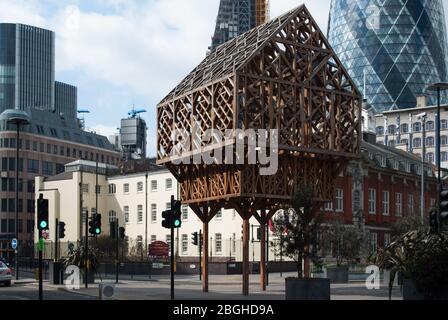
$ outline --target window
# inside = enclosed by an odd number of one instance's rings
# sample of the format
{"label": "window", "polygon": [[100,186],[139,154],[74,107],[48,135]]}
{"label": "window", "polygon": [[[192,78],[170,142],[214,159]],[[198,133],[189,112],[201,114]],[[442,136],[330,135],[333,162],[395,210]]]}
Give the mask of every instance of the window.
{"label": "window", "polygon": [[188,252],[188,235],[186,234],[182,234],[182,253],[185,254]]}
{"label": "window", "polygon": [[42,163],[42,174],[45,175],[53,175],[53,163],[44,161]]}
{"label": "window", "polygon": [[124,213],[124,217],[125,223],[129,223],[129,206],[124,206],[123,211]]}
{"label": "window", "polygon": [[426,160],[431,163],[435,163],[435,157],[433,152],[430,152],[426,154]]}
{"label": "window", "polygon": [[58,137],[57,130],[54,128],[50,128],[50,135],[53,137]]}
{"label": "window", "polygon": [[369,214],[375,214],[376,212],[376,190],[374,189],[369,189],[369,201],[368,199],[369,207]]}
{"label": "window", "polygon": [[46,152],[50,154],[51,152],[52,154],[52,148],[50,144],[47,144],[47,148],[46,149],[47,151]]}
{"label": "window", "polygon": [[427,131],[431,131],[434,130],[435,126],[435,123],[433,121],[429,121],[427,122],[426,123],[426,129]]}
{"label": "window", "polygon": [[389,214],[389,191],[383,191],[383,203],[382,201],[383,207],[383,215],[388,216]]}
{"label": "window", "polygon": [[377,237],[377,233],[375,232],[371,232],[370,235],[370,247],[371,253],[376,253],[377,251],[377,242],[378,244]]}
{"label": "window", "polygon": [[389,125],[388,128],[388,134],[391,135],[395,135],[396,133],[396,125]]}
{"label": "window", "polygon": [[137,185],[137,192],[139,193],[143,192],[143,182],[138,182]]}
{"label": "window", "polygon": [[152,180],[151,183],[151,191],[157,191],[157,180]]}
{"label": "window", "polygon": [[399,161],[397,160],[393,160],[393,166],[394,170],[399,170]]}
{"label": "window", "polygon": [[413,124],[413,132],[420,132],[422,127],[422,126],[421,122],[417,122]]}
{"label": "window", "polygon": [[188,219],[188,206],[182,206],[182,219],[183,221],[187,221]]}
{"label": "window", "polygon": [[138,235],[137,238],[137,249],[139,253],[141,253],[143,249],[143,237],[142,235]]}
{"label": "window", "polygon": [[109,223],[114,222],[116,221],[117,217],[117,213],[115,211],[111,210],[110,212],[109,210]]}
{"label": "window", "polygon": [[138,205],[137,210],[137,221],[138,223],[142,223],[143,221],[143,207],[142,205]]}
{"label": "window", "polygon": [[28,159],[28,172],[31,173],[39,173],[39,160]]}
{"label": "window", "polygon": [[173,179],[169,178],[168,179],[167,178],[165,182],[166,186],[166,190],[171,190],[173,186],[172,180]]}
{"label": "window", "polygon": [[441,136],[441,145],[448,145],[448,136]]}
{"label": "window", "polygon": [[221,233],[217,233],[216,235],[215,233],[215,250],[216,254],[221,254],[222,252],[222,235]]}
{"label": "window", "polygon": [[402,124],[400,128],[402,134],[403,133],[408,133],[409,131],[409,125],[407,124]]}
{"label": "window", "polygon": [[380,156],[381,162],[381,166],[383,167],[387,167],[387,161],[386,157],[382,156]]}
{"label": "window", "polygon": [[416,148],[420,148],[422,145],[422,139],[420,138],[414,138],[413,143],[413,147]]}
{"label": "window", "polygon": [[324,210],[327,211],[333,211],[333,202],[328,202],[324,204]]}
{"label": "window", "polygon": [[410,194],[408,196],[408,215],[413,215],[414,213],[414,195]]}
{"label": "window", "polygon": [[402,215],[402,194],[400,193],[396,193],[395,200],[395,214],[397,217],[401,217]]}
{"label": "window", "polygon": [[37,130],[37,133],[40,134],[45,134],[45,132],[43,126],[39,125],[36,126]]}
{"label": "window", "polygon": [[89,184],[82,184],[81,189],[83,194],[84,193],[89,193]]}
{"label": "window", "polygon": [[109,187],[109,194],[115,194],[116,192],[116,185],[114,184],[110,184]]}
{"label": "window", "polygon": [[384,246],[387,247],[391,242],[391,234],[387,233],[385,233],[384,236]]}
{"label": "window", "polygon": [[441,129],[443,130],[448,129],[448,120],[444,119],[442,120],[441,121]]}
{"label": "window", "polygon": [[441,152],[441,161],[444,162],[448,161],[448,154],[445,150],[444,152]]}
{"label": "window", "polygon": [[129,192],[129,184],[124,184],[123,189],[125,194],[128,194]]}
{"label": "window", "polygon": [[435,137],[427,137],[426,140],[426,146],[430,147],[434,146],[435,141],[434,138]]}
{"label": "window", "polygon": [[220,209],[217,213],[215,217],[217,221],[218,220],[221,220],[222,218],[222,209]]}
{"label": "window", "polygon": [[150,243],[153,243],[157,241],[157,236],[155,235],[151,235],[150,239]]}
{"label": "window", "polygon": [[343,189],[336,189],[336,212],[343,212],[344,208],[344,194]]}
{"label": "window", "polygon": [[157,221],[157,205],[155,204],[151,204],[151,222],[153,222],[153,223]]}

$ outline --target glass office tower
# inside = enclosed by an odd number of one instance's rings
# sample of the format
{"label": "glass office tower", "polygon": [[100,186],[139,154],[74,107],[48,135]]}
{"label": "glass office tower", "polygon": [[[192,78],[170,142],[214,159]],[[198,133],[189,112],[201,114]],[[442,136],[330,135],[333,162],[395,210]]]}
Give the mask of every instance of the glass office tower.
{"label": "glass office tower", "polygon": [[33,108],[50,111],[54,109],[55,75],[54,50],[54,32],[35,27],[19,24],[0,24],[0,112],[13,108],[24,110],[28,108]]}
{"label": "glass office tower", "polygon": [[[328,35],[330,43],[361,91],[365,91],[365,97],[379,112],[396,109],[411,108],[416,106],[416,97],[425,93],[425,89],[430,83],[447,81],[447,53],[446,25],[443,5],[441,0],[332,0]],[[429,103],[435,104],[436,100],[430,95]]]}

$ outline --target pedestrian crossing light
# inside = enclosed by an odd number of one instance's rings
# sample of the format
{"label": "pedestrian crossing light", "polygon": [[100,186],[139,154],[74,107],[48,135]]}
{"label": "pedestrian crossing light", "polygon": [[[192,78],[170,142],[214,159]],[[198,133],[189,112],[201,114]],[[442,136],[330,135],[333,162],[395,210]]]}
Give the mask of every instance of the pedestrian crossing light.
{"label": "pedestrian crossing light", "polygon": [[448,187],[443,187],[440,196],[440,207],[439,226],[440,229],[444,229],[445,227],[448,223]]}

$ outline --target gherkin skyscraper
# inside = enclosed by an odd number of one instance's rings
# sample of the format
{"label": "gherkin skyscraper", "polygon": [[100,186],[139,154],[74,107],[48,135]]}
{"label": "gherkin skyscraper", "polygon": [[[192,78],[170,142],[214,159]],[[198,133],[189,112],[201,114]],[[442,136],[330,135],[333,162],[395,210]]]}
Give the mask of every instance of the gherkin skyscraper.
{"label": "gherkin skyscraper", "polygon": [[[431,83],[448,81],[446,24],[442,0],[332,0],[328,34],[329,41],[337,54],[360,89],[364,90],[366,99],[380,112],[388,110],[411,108],[416,106],[416,97],[425,93],[425,88]],[[430,96],[430,103],[435,104],[435,99]],[[445,95],[443,99],[447,102]]]}

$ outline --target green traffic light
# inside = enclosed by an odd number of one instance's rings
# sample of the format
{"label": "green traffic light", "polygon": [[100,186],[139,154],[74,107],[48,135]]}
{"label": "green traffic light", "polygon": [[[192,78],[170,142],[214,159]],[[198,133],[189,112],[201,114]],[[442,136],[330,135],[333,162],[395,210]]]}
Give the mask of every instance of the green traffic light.
{"label": "green traffic light", "polygon": [[97,235],[101,234],[101,229],[100,228],[96,228],[95,231],[95,232]]}
{"label": "green traffic light", "polygon": [[179,227],[181,225],[181,221],[177,219],[174,221],[174,226],[177,227]]}
{"label": "green traffic light", "polygon": [[41,221],[40,226],[41,229],[43,229],[47,227],[48,225],[49,224],[45,221]]}

